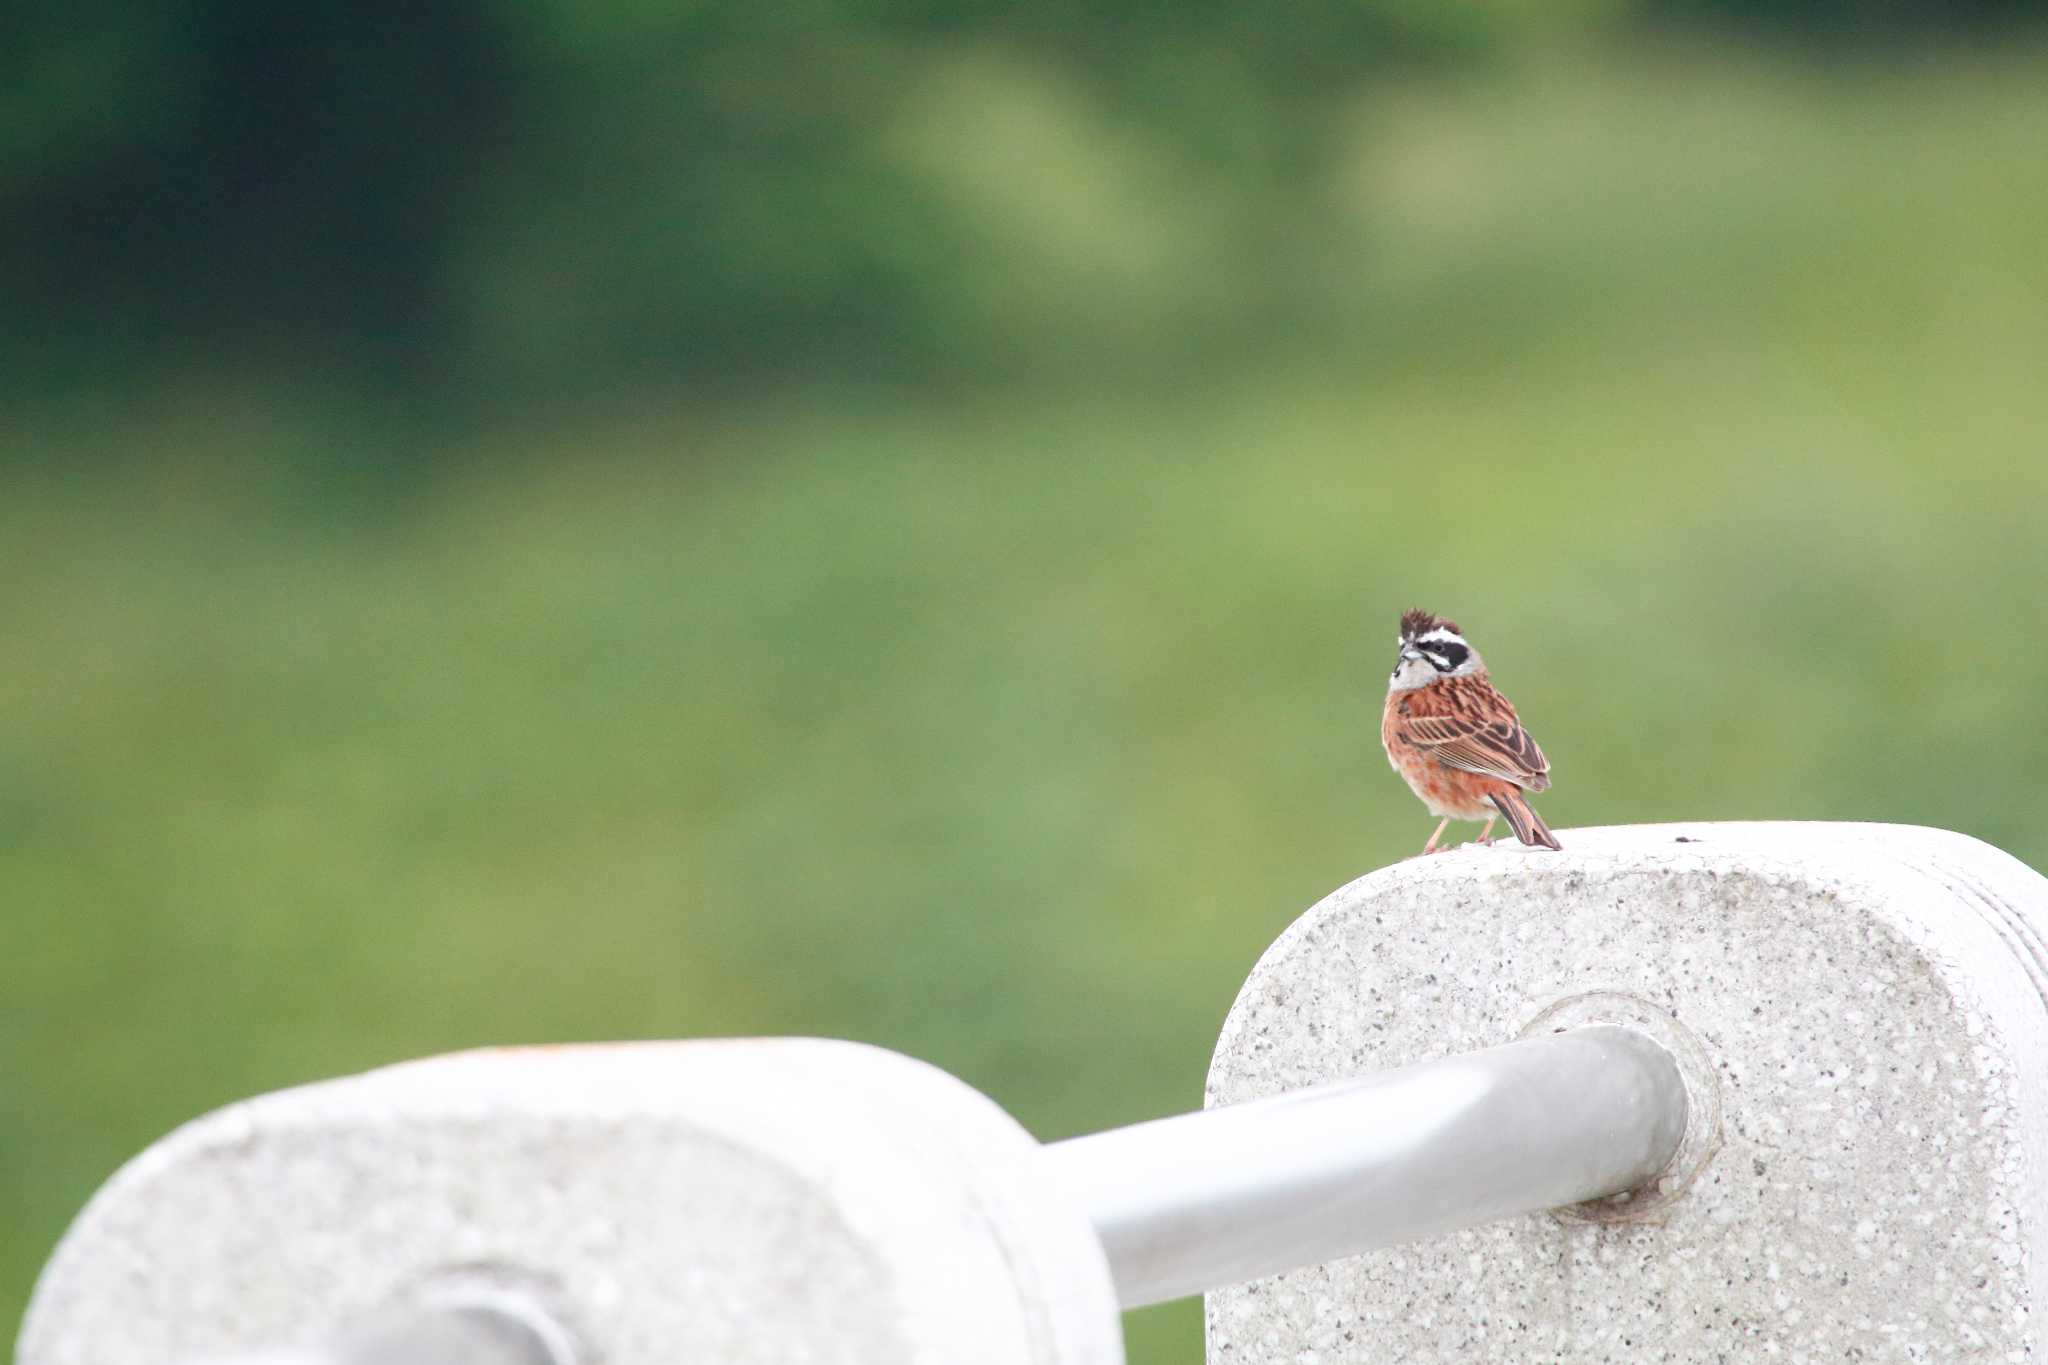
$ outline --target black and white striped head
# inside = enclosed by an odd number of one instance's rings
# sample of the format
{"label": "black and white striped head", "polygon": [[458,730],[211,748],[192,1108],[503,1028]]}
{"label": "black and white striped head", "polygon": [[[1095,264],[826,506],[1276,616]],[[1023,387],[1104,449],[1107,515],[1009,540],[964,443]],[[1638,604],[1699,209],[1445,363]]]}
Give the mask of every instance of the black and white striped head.
{"label": "black and white striped head", "polygon": [[1484,671],[1484,664],[1478,652],[1465,640],[1456,623],[1422,610],[1412,610],[1402,615],[1397,662],[1390,681],[1390,690],[1406,690],[1424,686],[1440,678],[1466,676]]}

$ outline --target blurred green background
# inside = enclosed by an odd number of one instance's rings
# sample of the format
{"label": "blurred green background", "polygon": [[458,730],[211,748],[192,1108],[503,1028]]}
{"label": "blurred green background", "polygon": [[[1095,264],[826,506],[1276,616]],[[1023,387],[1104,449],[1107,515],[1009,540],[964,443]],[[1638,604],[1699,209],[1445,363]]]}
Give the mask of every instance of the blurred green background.
{"label": "blurred green background", "polygon": [[[0,1336],[65,1222],[114,1165],[181,1120],[249,1093],[476,1043],[757,1033],[845,1035],[908,1051],[962,1075],[1048,1139],[1191,1107],[1233,990],[1272,935],[1327,890],[1419,847],[1432,823],[1384,765],[1375,731],[1396,612],[1418,603],[1460,619],[1553,757],[1552,825],[1710,818],[1877,819],[1953,826],[2048,866],[2038,793],[2048,681],[2048,30],[2021,4],[1288,1],[1272,4],[795,6],[97,3],[7,18],[0,40],[0,926]],[[1199,1314],[1183,1303],[1128,1318],[1134,1363],[1198,1360]]]}

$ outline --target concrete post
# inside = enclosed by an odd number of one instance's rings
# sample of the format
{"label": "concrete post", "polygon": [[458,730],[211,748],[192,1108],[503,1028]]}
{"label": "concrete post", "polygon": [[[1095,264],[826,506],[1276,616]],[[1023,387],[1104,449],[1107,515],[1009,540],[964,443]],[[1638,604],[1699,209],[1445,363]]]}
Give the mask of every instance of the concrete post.
{"label": "concrete post", "polygon": [[1565,831],[1561,855],[1502,845],[1411,860],[1359,879],[1310,910],[1275,942],[1253,971],[1221,1031],[1207,1103],[1232,1104],[1569,1027],[1617,1023],[1651,1035],[1677,1059],[1688,1091],[1688,1133],[1656,1184],[1629,1197],[1495,1222],[1215,1291],[1206,1298],[1210,1365],[1431,1361],[1673,1362],[2048,1359],[2048,880],[2008,856],[1959,834],[1891,825],[1705,824]]}
{"label": "concrete post", "polygon": [[[70,1229],[39,1281],[19,1344],[18,1365],[157,1365],[249,1357],[278,1361],[397,1360],[466,1327],[465,1360],[501,1362],[504,1349],[539,1349],[552,1365],[795,1365],[1119,1365],[1121,1325],[1104,1256],[1085,1217],[1047,1185],[1037,1142],[990,1101],[945,1073],[892,1053],[849,1043],[786,1039],[486,1051],[437,1058],[257,1098],[197,1120],[151,1148],[111,1179]],[[531,1329],[527,1342],[492,1344],[442,1310],[469,1305]]]}

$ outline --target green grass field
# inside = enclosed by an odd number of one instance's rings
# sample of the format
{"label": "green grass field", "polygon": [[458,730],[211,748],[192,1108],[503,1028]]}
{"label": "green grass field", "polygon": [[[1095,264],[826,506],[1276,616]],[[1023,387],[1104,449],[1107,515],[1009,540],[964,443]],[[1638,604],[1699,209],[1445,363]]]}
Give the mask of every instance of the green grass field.
{"label": "green grass field", "polygon": [[[965,1077],[1048,1139],[1194,1106],[1216,1027],[1261,947],[1323,892],[1419,847],[1432,823],[1386,768],[1375,733],[1396,612],[1417,603],[1458,617],[1553,758],[1557,787],[1539,803],[1553,826],[1691,818],[1895,819],[1961,828],[2048,867],[2038,782],[2048,758],[2048,57],[2019,55],[1830,73],[1746,59],[1534,66],[1481,81],[1400,85],[1363,100],[1346,178],[1358,236],[1331,261],[1327,314],[1244,361],[1123,390],[1099,383],[918,400],[840,394],[658,412],[466,441],[420,479],[352,473],[351,432],[311,428],[287,407],[200,393],[185,406],[31,431],[29,457],[0,469],[0,894],[0,1334],[67,1219],[115,1164],[182,1119],[250,1092],[480,1043],[761,1033],[849,1036],[908,1051]],[[1131,1318],[1134,1362],[1198,1360],[1198,1312],[1181,1304]]]}

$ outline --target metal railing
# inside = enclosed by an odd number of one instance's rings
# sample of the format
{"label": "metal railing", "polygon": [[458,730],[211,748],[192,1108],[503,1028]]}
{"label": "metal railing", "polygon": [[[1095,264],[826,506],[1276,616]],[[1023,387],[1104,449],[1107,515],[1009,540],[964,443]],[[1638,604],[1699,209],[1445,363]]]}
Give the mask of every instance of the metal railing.
{"label": "metal railing", "polygon": [[1103,1244],[1121,1304],[1130,1309],[1481,1222],[1621,1193],[1648,1182],[1672,1158],[1686,1129],[1687,1095],[1677,1064],[1659,1044],[1630,1029],[1606,1026],[1578,1029],[1233,1106],[1164,1119],[1052,1144],[1045,1150],[1058,1181],[1083,1205]]}

